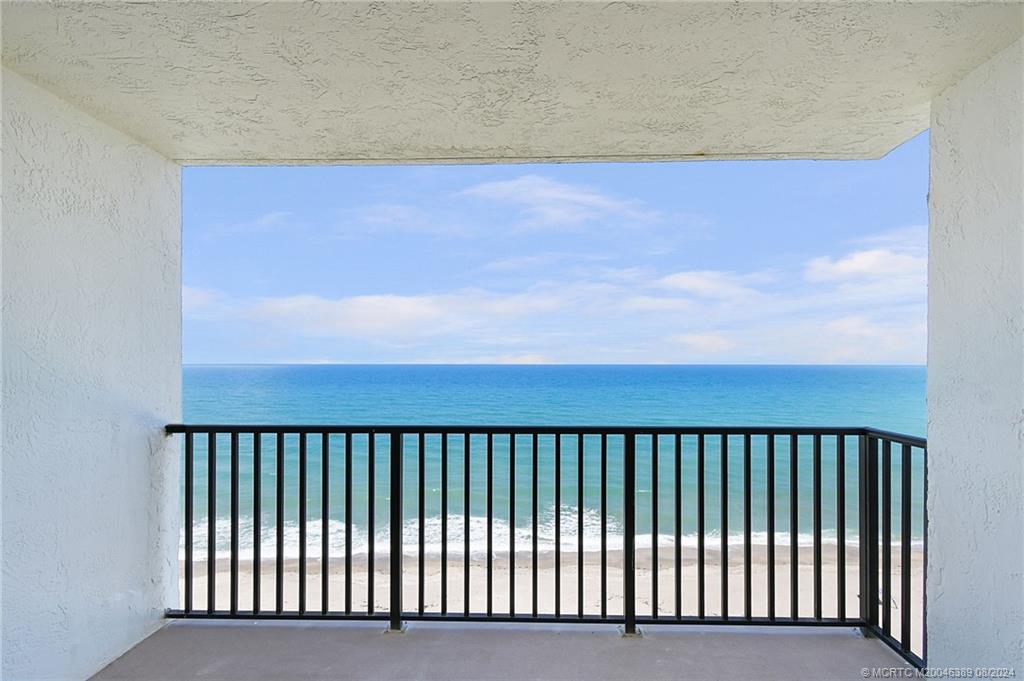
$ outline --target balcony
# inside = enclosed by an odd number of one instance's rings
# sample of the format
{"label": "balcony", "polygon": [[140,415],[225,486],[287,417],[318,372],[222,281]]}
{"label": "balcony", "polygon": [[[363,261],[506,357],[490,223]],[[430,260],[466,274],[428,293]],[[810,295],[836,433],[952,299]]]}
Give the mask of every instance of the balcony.
{"label": "balcony", "polygon": [[[178,624],[138,648],[99,678],[118,678],[179,647],[217,652],[256,647],[235,670],[277,668],[270,651],[301,635],[283,622],[379,621],[379,626],[320,626],[316,635],[345,650],[399,657],[381,673],[401,676],[405,663],[440,645],[451,657],[436,669],[463,667],[468,676],[482,676],[488,657],[465,651],[494,649],[487,641],[519,641],[506,650],[510,664],[535,647],[558,660],[560,643],[537,644],[554,627],[555,640],[589,640],[572,653],[590,665],[611,655],[598,669],[645,669],[655,677],[648,649],[672,643],[666,659],[700,667],[742,640],[746,651],[798,649],[823,671],[924,663],[924,473],[927,448],[925,440],[866,428],[663,428],[419,426],[245,426],[171,425],[167,432],[184,435],[181,603],[167,617],[183,620],[267,620],[259,629]],[[414,622],[408,647],[368,636],[367,632],[400,631]],[[651,636],[636,649],[610,635],[617,626],[626,637]],[[739,660],[735,672],[740,677],[762,670]],[[778,628],[801,631],[793,640],[775,635]],[[196,658],[172,656],[187,670]],[[698,628],[691,639],[678,624]],[[857,629],[878,642],[850,636]],[[276,643],[257,644],[271,633]]]}
{"label": "balcony", "polygon": [[[1022,88],[1024,9],[1019,3],[387,3],[264,3],[241,9],[230,3],[36,3],[3,1],[2,531],[2,678],[79,681],[159,630],[103,673],[108,678],[320,678],[344,664],[382,676],[432,675],[514,675],[518,669],[638,676],[860,677],[859,667],[901,659],[942,668],[1024,668],[1022,419],[1024,413]],[[561,441],[565,460],[561,506],[542,489],[552,533],[538,549],[538,618],[533,624],[532,482],[516,488],[515,554],[496,537],[486,546],[486,484],[472,477],[471,515],[485,532],[463,556],[454,524],[445,559],[428,546],[420,583],[418,430],[400,434],[401,494],[390,494],[391,431],[353,433],[353,447],[379,446],[376,530],[363,542],[328,539],[325,561],[316,542],[318,431],[282,430],[287,467],[298,471],[301,442],[306,446],[305,523],[299,523],[298,473],[289,473],[278,505],[274,428],[262,432],[266,494],[253,494],[245,473],[254,429],[232,431],[213,428],[215,447],[229,455],[210,498],[203,473],[210,429],[191,430],[191,485],[179,487],[180,438],[165,438],[164,424],[182,421],[182,165],[613,161],[876,158],[925,128],[930,129],[927,424],[930,523],[924,523],[923,443],[844,428],[845,478],[834,488],[835,431],[821,433],[820,497],[813,468],[789,484],[786,433],[773,434],[776,471],[769,477],[766,433],[751,431],[750,542],[744,533],[744,433],[728,436],[729,494],[727,521],[720,524],[721,433],[705,432],[705,535],[696,531],[698,433],[682,433],[682,531],[677,562],[672,493],[649,494],[651,434],[636,433],[634,486],[624,486],[625,432],[608,433],[608,507],[584,493],[585,528],[608,518],[608,546],[584,542],[584,619],[578,617],[571,431]],[[345,525],[345,431],[328,438],[330,519]],[[502,618],[503,567],[515,561],[515,621],[466,623],[462,581],[469,571],[471,617]],[[673,436],[659,439],[659,486],[675,487]],[[501,429],[494,431],[493,513],[503,514]],[[306,534],[300,566],[297,535],[278,556],[275,512],[282,507],[287,531]],[[261,503],[259,539],[245,546],[248,498]],[[830,493],[846,488],[845,538],[839,542]],[[453,439],[447,494],[458,505],[460,452]],[[643,639],[586,633],[628,625],[630,609]],[[523,433],[518,475],[529,476],[533,435]],[[595,436],[584,434],[585,484],[593,479]],[[473,477],[487,471],[486,434],[474,430],[485,460],[470,457]],[[413,532],[392,552],[391,515]],[[406,635],[372,637],[386,622],[410,622]],[[789,542],[789,492],[797,494],[797,541]],[[799,456],[816,460],[812,433],[797,435]],[[177,546],[188,495],[191,541]],[[628,507],[615,488],[631,495],[634,532],[624,532]],[[553,433],[538,433],[540,457],[548,457]],[[767,480],[774,480],[775,513],[767,513]],[[675,610],[676,565],[682,573],[681,609]],[[816,535],[814,499],[821,501],[822,537]],[[448,577],[447,602],[439,598],[442,564]],[[553,485],[554,465],[545,464],[541,485]],[[352,454],[354,490],[365,474]],[[567,542],[553,540],[556,514]],[[426,502],[441,504],[431,481]],[[858,626],[876,639],[847,636]]]}

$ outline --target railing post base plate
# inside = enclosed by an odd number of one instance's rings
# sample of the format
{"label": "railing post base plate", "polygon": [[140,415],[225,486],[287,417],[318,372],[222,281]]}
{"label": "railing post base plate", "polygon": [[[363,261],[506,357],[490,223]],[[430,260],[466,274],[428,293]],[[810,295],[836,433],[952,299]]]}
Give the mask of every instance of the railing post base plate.
{"label": "railing post base plate", "polygon": [[398,628],[393,628],[390,626],[384,629],[382,633],[386,635],[391,634],[402,634],[406,632],[407,628],[407,623],[403,621]]}
{"label": "railing post base plate", "polygon": [[620,634],[623,638],[637,638],[635,639],[643,638],[642,630],[638,627],[635,627],[633,631],[628,631],[624,624],[618,627]]}

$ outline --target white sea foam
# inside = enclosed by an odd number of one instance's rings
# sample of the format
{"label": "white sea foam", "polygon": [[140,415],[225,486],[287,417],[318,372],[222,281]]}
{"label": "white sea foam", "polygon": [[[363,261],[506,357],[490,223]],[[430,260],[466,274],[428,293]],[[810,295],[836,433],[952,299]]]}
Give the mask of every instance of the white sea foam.
{"label": "white sea foam", "polygon": [[[558,536],[562,552],[575,552],[579,547],[576,508],[564,506]],[[469,524],[469,551],[472,559],[487,557],[488,524],[486,517],[471,516]],[[601,550],[602,537],[599,512],[586,508],[584,515],[582,543],[584,552],[597,552]],[[461,557],[465,551],[464,516],[452,513],[447,521],[447,551],[451,558]],[[425,554],[433,558],[440,556],[443,543],[441,518],[436,516],[426,518],[423,529]],[[537,548],[539,554],[553,553],[556,545],[555,515],[550,513],[538,519]],[[346,545],[346,524],[331,518],[328,524],[328,550],[331,558],[344,557]],[[510,526],[505,520],[494,518],[491,527],[492,554],[508,554],[511,537]],[[323,523],[319,518],[307,521],[305,538],[308,558],[319,558],[322,552]],[[251,516],[239,518],[238,546],[240,559],[251,559],[253,554],[253,524]],[[289,520],[282,529],[284,558],[299,557],[300,535],[298,523]],[[218,557],[230,557],[231,537],[230,518],[217,518],[215,551]],[[419,549],[419,519],[407,519],[403,525],[403,554],[416,556]],[[260,551],[264,560],[276,556],[277,545],[276,528],[273,523],[263,523],[261,527]],[[208,552],[207,522],[201,521],[193,526],[194,560],[204,560]],[[352,557],[365,557],[369,552],[369,537],[364,526],[352,525]],[[608,518],[605,542],[609,551],[621,551],[623,544],[622,526],[614,519]],[[514,537],[516,552],[532,551],[533,539],[532,525],[516,526]],[[388,556],[390,549],[389,529],[385,526],[376,528],[373,550],[375,557]],[[653,543],[650,532],[637,532],[635,544],[638,549],[650,549]],[[709,551],[720,547],[720,535],[714,530],[705,533],[705,545]],[[697,548],[697,534],[688,533],[681,536],[680,543],[683,548]],[[658,547],[675,548],[674,533],[658,535]],[[813,546],[814,534],[802,532],[797,535],[797,546]],[[728,546],[742,546],[744,539],[742,531],[729,533]],[[751,532],[751,540],[754,545],[767,545],[767,532]],[[775,546],[790,546],[789,532],[776,532]],[[837,539],[833,530],[822,530],[822,544],[834,545]],[[856,531],[847,531],[847,544],[856,544]],[[184,559],[184,537],[182,533],[179,556]],[[917,548],[922,543],[916,539],[912,544]]]}

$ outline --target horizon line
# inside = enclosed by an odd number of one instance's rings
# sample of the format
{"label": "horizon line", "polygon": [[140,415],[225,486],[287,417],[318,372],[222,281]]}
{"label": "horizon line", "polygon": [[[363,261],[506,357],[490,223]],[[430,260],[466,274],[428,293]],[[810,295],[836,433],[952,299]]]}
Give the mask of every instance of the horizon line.
{"label": "horizon line", "polygon": [[730,363],[566,363],[546,362],[542,363],[460,362],[343,362],[327,361],[285,362],[183,362],[182,367],[205,366],[363,366],[369,367],[378,366],[483,367],[866,367],[888,367],[927,368],[927,363],[916,364],[912,363],[747,363],[740,362]]}

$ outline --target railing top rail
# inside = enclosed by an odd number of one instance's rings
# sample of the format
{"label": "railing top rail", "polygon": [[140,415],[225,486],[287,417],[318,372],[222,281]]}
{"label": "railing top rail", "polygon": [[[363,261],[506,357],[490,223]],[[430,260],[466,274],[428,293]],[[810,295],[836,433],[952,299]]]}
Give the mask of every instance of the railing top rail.
{"label": "railing top rail", "polygon": [[828,427],[788,426],[733,426],[711,425],[682,426],[563,425],[389,424],[171,424],[165,427],[167,433],[301,433],[320,434],[367,433],[382,434],[405,433],[450,434],[506,434],[661,435],[794,435],[857,436],[867,434],[918,447],[926,447],[926,440],[922,438],[871,428],[846,426]]}
{"label": "railing top rail", "polygon": [[924,449],[928,448],[926,438],[908,435],[869,427],[864,429],[866,435],[894,442]]}

